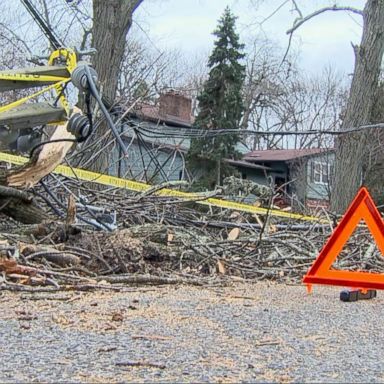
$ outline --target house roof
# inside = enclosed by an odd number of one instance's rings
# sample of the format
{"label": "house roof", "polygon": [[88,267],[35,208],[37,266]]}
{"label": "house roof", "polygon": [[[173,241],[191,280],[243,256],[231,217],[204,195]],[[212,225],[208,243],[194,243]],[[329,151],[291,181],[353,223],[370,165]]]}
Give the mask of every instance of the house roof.
{"label": "house roof", "polygon": [[246,168],[255,169],[264,170],[268,171],[273,169],[272,168],[265,166],[257,164],[253,164],[253,163],[241,160],[224,159],[225,162],[231,165],[238,166]]}
{"label": "house roof", "polygon": [[323,153],[328,153],[333,151],[333,149],[321,148],[310,148],[308,149],[286,149],[264,150],[259,150],[250,152],[245,154],[243,160],[253,162],[278,161],[289,161],[304,157],[311,156]]}

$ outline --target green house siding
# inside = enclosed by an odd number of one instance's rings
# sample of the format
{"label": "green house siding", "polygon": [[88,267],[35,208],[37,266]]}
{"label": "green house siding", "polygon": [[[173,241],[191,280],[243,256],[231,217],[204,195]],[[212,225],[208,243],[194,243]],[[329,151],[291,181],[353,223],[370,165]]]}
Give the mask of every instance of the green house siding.
{"label": "green house siding", "polygon": [[241,176],[241,178],[263,185],[268,185],[268,181],[263,170],[256,169],[252,169],[244,167],[238,166],[240,167],[237,167],[238,171]]}
{"label": "green house siding", "polygon": [[[331,180],[333,172],[335,157],[334,153],[328,153],[316,156],[313,156],[308,160],[306,168],[307,183],[306,194],[306,199],[320,199],[329,200],[331,188]],[[320,167],[322,168],[320,171]]]}
{"label": "green house siding", "polygon": [[118,172],[118,168],[114,166],[114,175],[120,173],[120,177],[138,180],[150,180],[153,185],[167,180],[172,181],[180,180],[185,178],[184,171],[184,162],[182,157],[180,154],[150,146],[144,148],[135,143],[131,143],[128,152],[128,157],[120,162],[120,172]]}
{"label": "green house siding", "polygon": [[[133,118],[132,122],[139,124],[143,128],[145,128],[147,133],[139,138],[133,128],[128,125],[124,126],[124,132],[123,139],[128,149],[128,157],[121,160],[119,165],[119,148],[114,148],[111,152],[109,168],[109,173],[130,179],[148,181],[152,184],[160,183],[166,181],[186,180],[185,160],[184,157],[190,146],[190,141],[188,134],[191,128],[180,126],[169,127],[161,123],[156,123],[148,121],[143,121]],[[243,144],[239,142],[236,146],[236,150],[243,154],[247,153],[250,150]],[[180,137],[175,137],[175,127]],[[148,134],[150,131],[154,135]]]}

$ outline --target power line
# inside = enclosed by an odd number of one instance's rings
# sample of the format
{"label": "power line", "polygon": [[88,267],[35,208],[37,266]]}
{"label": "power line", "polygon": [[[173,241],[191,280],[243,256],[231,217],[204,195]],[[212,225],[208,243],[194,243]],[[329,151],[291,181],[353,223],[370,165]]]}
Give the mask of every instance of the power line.
{"label": "power line", "polygon": [[39,13],[30,1],[26,0],[21,0],[24,5],[33,18],[36,22],[51,44],[56,50],[63,47],[63,44],[47,24],[40,15]]}
{"label": "power line", "polygon": [[241,129],[212,129],[190,128],[185,128],[181,132],[179,127],[161,126],[151,128],[145,127],[139,123],[137,123],[130,121],[129,125],[134,127],[140,131],[141,135],[150,138],[206,138],[238,134],[239,135],[247,135],[266,136],[270,135],[281,136],[319,135],[338,136],[362,131],[370,129],[384,129],[384,123],[370,124],[352,128],[340,130],[312,130],[292,131],[276,130],[272,131]]}

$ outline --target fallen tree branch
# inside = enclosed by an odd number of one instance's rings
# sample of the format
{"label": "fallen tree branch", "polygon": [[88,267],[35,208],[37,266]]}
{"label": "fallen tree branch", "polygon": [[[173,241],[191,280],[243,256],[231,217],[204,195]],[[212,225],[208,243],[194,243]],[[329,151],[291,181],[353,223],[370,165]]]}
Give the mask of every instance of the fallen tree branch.
{"label": "fallen tree branch", "polygon": [[114,284],[128,284],[147,285],[165,285],[184,284],[202,286],[205,284],[200,280],[195,279],[177,278],[171,278],[155,276],[145,275],[117,275],[115,276],[104,276],[96,278],[97,281],[105,281]]}

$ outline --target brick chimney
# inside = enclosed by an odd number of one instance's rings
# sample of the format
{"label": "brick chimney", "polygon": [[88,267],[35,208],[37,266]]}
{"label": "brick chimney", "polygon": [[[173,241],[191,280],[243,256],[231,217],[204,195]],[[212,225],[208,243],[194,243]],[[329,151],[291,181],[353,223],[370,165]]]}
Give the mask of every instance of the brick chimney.
{"label": "brick chimney", "polygon": [[178,121],[183,123],[190,124],[192,120],[191,117],[191,113],[192,103],[191,99],[173,90],[167,92],[160,95],[159,104],[159,113],[160,117],[164,119]]}

